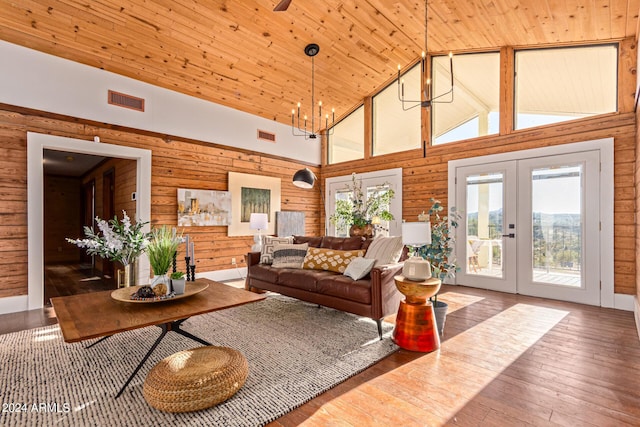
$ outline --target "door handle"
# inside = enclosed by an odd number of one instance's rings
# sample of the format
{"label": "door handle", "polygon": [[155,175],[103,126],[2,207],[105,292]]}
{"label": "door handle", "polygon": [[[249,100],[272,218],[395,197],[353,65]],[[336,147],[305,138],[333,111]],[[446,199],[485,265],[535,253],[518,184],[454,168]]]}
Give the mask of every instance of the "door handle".
{"label": "door handle", "polygon": [[503,234],[502,237],[515,238],[515,233],[511,233],[509,234]]}

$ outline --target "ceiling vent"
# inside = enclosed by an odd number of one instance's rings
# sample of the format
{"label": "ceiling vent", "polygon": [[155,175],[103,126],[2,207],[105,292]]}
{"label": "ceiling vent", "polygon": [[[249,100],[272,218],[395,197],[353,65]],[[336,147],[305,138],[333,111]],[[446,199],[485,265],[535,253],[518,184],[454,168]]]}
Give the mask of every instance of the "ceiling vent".
{"label": "ceiling vent", "polygon": [[145,101],[144,99],[121,93],[110,90],[108,92],[108,104],[114,105],[142,112],[144,112],[144,107]]}
{"label": "ceiling vent", "polygon": [[275,143],[276,141],[276,134],[261,130],[257,130],[258,137],[257,135],[258,139]]}

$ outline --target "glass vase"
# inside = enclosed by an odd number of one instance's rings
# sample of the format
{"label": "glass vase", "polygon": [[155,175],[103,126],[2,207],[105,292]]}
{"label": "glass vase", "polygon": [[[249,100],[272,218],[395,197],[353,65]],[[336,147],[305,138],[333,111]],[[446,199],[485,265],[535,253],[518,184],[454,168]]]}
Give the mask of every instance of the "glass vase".
{"label": "glass vase", "polygon": [[125,287],[136,286],[136,263],[135,261],[129,264],[123,265],[123,269],[117,270],[117,284],[118,288]]}

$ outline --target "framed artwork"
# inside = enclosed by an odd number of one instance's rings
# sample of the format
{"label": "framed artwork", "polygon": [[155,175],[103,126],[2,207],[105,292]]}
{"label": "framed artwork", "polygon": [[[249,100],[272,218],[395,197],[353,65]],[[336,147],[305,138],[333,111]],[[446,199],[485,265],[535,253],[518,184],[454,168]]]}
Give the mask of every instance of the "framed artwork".
{"label": "framed artwork", "polygon": [[300,211],[281,211],[276,213],[276,235],[282,237],[297,235],[301,236],[305,235],[305,213]]}
{"label": "framed artwork", "polygon": [[229,191],[231,194],[231,207],[232,217],[228,229],[228,236],[244,236],[253,235],[258,231],[249,229],[249,221],[251,213],[266,213],[268,216],[268,230],[262,230],[262,234],[275,234],[275,212],[280,211],[281,197],[281,179],[272,177],[240,173],[233,172],[229,172]]}
{"label": "framed artwork", "polygon": [[177,189],[178,207],[178,218],[177,225],[182,227],[193,226],[228,226],[231,221],[231,193],[227,191],[184,189]]}

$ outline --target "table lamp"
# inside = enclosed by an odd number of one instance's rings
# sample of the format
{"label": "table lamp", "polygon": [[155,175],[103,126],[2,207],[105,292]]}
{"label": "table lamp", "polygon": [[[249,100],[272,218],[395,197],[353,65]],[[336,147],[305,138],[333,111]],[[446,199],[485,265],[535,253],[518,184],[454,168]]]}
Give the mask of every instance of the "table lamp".
{"label": "table lamp", "polygon": [[254,236],[254,240],[255,244],[251,248],[253,252],[261,252],[262,248],[262,239],[261,230],[267,229],[268,225],[268,215],[265,213],[251,213],[250,218],[250,229],[258,230],[257,234]]}
{"label": "table lamp", "polygon": [[403,276],[408,279],[414,281],[423,281],[431,277],[431,267],[429,262],[420,256],[415,255],[415,250],[420,247],[431,243],[431,233],[430,222],[423,221],[421,222],[402,222],[402,240],[404,245],[413,248],[414,255],[404,262],[403,271]]}

